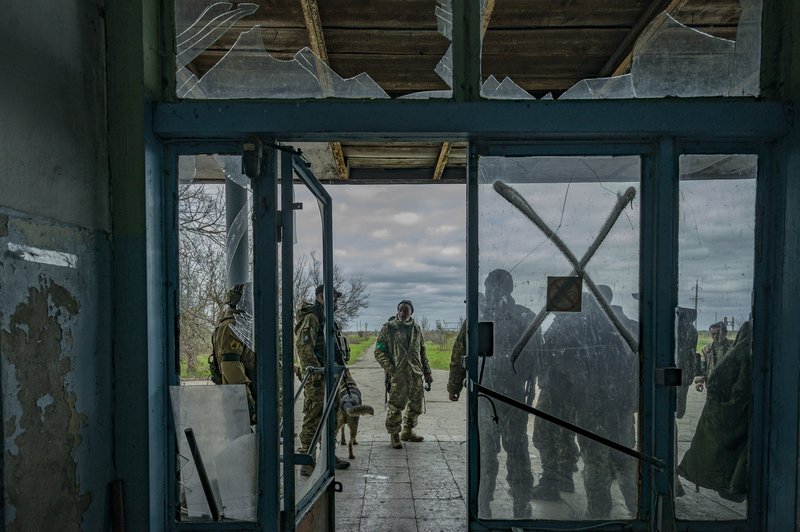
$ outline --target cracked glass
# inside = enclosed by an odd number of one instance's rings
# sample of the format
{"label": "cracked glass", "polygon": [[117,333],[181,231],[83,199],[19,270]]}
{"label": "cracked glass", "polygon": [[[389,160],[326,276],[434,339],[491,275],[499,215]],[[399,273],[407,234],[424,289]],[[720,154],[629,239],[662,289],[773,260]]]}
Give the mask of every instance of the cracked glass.
{"label": "cracked glass", "polygon": [[[478,421],[480,456],[479,517],[497,519],[624,520],[638,517],[640,468],[638,459],[639,351],[639,200],[641,160],[637,157],[483,157],[479,159],[479,275],[484,304],[479,308],[480,320],[493,322],[494,355],[478,360],[480,384],[510,399],[556,418],[546,419],[496,397],[478,396]],[[557,276],[574,279],[558,288],[550,280]],[[579,435],[574,427],[588,431]]]}
{"label": "cracked glass", "polygon": [[397,0],[371,5],[306,0],[301,2],[259,0],[251,3],[237,3],[179,0],[175,2],[176,46],[176,95],[182,98],[353,98],[380,99],[399,97],[447,97],[448,86],[435,71],[437,62],[445,55],[449,42],[441,32],[441,13],[436,0]]}
{"label": "cracked glass", "polygon": [[676,365],[683,370],[683,380],[677,390],[676,425],[677,429],[676,454],[677,471],[674,488],[676,515],[681,520],[743,520],[748,513],[750,403],[752,396],[751,345],[755,246],[757,155],[681,155],[680,163],[678,307],[676,311]]}

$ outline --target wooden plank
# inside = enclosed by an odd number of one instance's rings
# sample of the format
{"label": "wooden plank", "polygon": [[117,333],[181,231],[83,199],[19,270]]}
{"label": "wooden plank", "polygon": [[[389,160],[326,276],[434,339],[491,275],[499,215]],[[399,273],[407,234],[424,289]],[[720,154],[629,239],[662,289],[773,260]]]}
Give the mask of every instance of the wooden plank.
{"label": "wooden plank", "polygon": [[403,159],[434,158],[438,152],[439,146],[437,143],[432,143],[418,147],[382,145],[374,146],[354,146],[347,144],[343,145],[346,155],[351,158],[385,157]]}
{"label": "wooden plank", "polygon": [[[430,31],[408,30],[383,31],[379,30],[357,30],[325,29],[325,39],[327,50],[342,54],[355,53],[374,54],[389,53],[395,55],[427,55],[441,57],[449,46],[449,42],[439,33]],[[295,53],[309,44],[307,30],[303,28],[262,28],[260,31],[264,48],[271,53],[275,51]],[[243,28],[228,32],[208,49],[217,51],[231,49]]]}
{"label": "wooden plank", "polygon": [[330,143],[333,158],[340,179],[345,180],[349,179],[349,168],[346,161],[341,144],[337,142]]}
{"label": "wooden plank", "polygon": [[[611,58],[600,72],[598,77],[615,76],[623,74],[629,71],[632,61],[633,55],[633,42],[629,47],[623,58]],[[693,28],[718,37],[729,38],[735,38],[736,28],[725,27],[705,28],[696,27]],[[689,0],[670,0],[663,10],[668,14],[672,15],[681,11],[689,4]],[[643,28],[636,37],[640,40],[648,40],[653,38],[661,27],[661,24]],[[699,18],[689,17],[683,17],[686,19],[699,20]],[[614,67],[606,73],[606,68],[610,65]],[[616,60],[616,65],[612,64],[612,60]],[[731,30],[733,34],[731,37]]]}
{"label": "wooden plank", "polygon": [[606,77],[616,70],[619,65],[632,50],[637,39],[647,26],[651,22],[666,8],[672,4],[682,0],[655,0],[648,5],[644,10],[637,21],[615,49],[598,73],[596,77]]}
{"label": "wooden plank", "polygon": [[488,31],[483,46],[483,56],[491,55],[522,56],[541,58],[554,58],[571,57],[576,60],[583,55],[603,55],[607,57],[627,33],[626,29],[606,28],[597,29],[575,29],[533,30],[527,29],[496,31]]}
{"label": "wooden plank", "polygon": [[489,30],[508,27],[585,27],[589,26],[597,28],[605,26],[618,27],[631,27],[641,10],[641,2],[637,0],[619,0],[601,4],[595,0],[575,0],[567,2],[554,2],[550,0],[503,0],[495,10]]}
{"label": "wooden plank", "polygon": [[439,154],[436,163],[432,179],[435,181],[440,180],[442,176],[448,161],[449,154],[451,149],[451,142],[443,142],[441,146]]}
{"label": "wooden plank", "polygon": [[[319,12],[316,0],[300,0],[302,10],[308,34],[311,49],[324,64],[329,64],[329,60]],[[340,179],[347,180],[350,175],[341,144],[337,142],[331,142],[330,145],[332,157]],[[317,74],[323,94],[331,95],[333,81],[330,72],[321,65],[316,63]]]}
{"label": "wooden plank", "polygon": [[378,157],[356,158],[349,157],[348,162],[352,169],[368,167],[379,168],[421,168],[419,167],[429,168],[432,172],[436,162],[436,155],[425,159],[398,159],[389,157],[385,158]]}

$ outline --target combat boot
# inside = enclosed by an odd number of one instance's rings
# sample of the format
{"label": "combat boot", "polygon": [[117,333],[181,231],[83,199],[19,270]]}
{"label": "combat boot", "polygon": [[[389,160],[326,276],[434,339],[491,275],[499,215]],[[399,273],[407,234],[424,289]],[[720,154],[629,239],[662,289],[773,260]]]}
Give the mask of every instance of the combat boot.
{"label": "combat boot", "polygon": [[399,434],[398,433],[394,433],[390,435],[391,437],[390,446],[395,449],[402,449],[403,447],[402,443],[401,443]]}
{"label": "combat boot", "polygon": [[421,436],[415,433],[412,428],[407,427],[403,429],[403,430],[400,434],[400,439],[404,441],[415,442],[420,442],[424,441],[424,437]]}
{"label": "combat boot", "polygon": [[534,487],[531,491],[531,497],[532,499],[548,501],[555,501],[560,499],[558,484],[554,479],[542,478],[537,486]]}
{"label": "combat boot", "polygon": [[339,469],[340,470],[349,468],[350,466],[351,465],[349,461],[341,459],[337,456],[335,456],[335,469]]}

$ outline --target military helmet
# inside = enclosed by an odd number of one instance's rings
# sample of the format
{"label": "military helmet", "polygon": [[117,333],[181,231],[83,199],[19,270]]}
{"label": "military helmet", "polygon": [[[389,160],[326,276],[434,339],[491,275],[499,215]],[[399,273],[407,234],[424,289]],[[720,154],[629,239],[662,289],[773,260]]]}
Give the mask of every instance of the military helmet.
{"label": "military helmet", "polygon": [[513,279],[510,273],[503,269],[495,269],[489,273],[484,283],[487,293],[490,292],[502,294],[510,294],[514,289]]}

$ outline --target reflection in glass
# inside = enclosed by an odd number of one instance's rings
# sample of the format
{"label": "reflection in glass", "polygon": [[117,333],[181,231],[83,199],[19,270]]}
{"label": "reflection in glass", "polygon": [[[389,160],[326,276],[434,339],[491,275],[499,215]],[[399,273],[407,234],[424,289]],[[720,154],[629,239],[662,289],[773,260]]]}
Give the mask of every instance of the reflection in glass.
{"label": "reflection in glass", "polygon": [[755,239],[755,204],[757,157],[753,155],[687,155],[680,158],[679,306],[676,323],[676,363],[688,372],[678,394],[677,425],[677,444],[676,511],[679,518],[689,520],[722,520],[743,519],[747,517],[748,469],[748,446],[751,379],[751,318]]}
{"label": "reflection in glass", "polygon": [[[639,212],[637,198],[641,164],[638,157],[566,157],[496,158],[486,157],[479,159],[479,229],[480,271],[486,303],[480,310],[482,320],[494,322],[494,356],[479,361],[484,386],[632,449],[637,449],[638,373]],[[495,400],[479,399],[480,465],[479,516],[500,519],[628,519],[637,516],[639,471],[637,460],[596,442]],[[577,287],[568,291],[552,290],[548,278],[567,276],[580,279]],[[522,494],[534,482],[532,506]]]}

